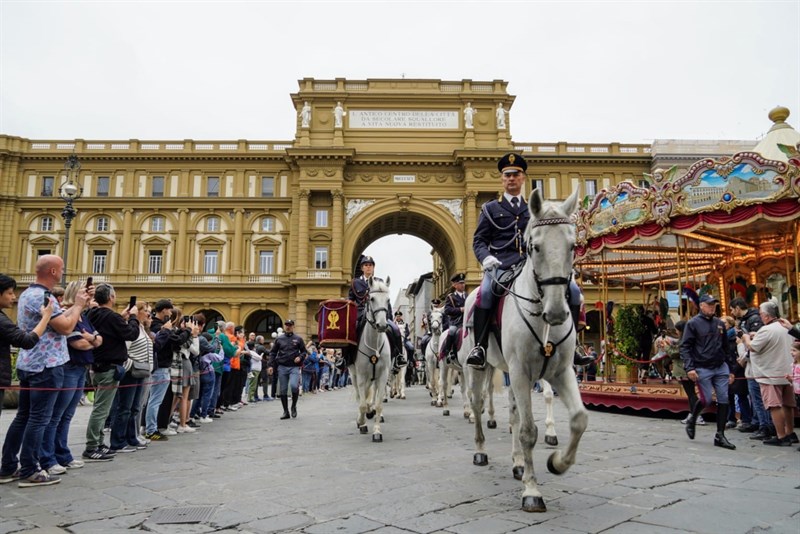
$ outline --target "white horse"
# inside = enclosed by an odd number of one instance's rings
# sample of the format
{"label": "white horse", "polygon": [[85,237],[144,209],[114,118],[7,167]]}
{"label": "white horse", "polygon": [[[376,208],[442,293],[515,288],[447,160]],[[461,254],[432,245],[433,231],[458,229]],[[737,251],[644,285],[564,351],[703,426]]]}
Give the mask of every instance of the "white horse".
{"label": "white horse", "polygon": [[[439,365],[439,388],[437,402],[437,406],[442,407],[444,416],[449,416],[448,397],[447,393],[452,390],[454,381],[458,380],[461,391],[464,413],[463,411],[464,418],[471,419],[471,409],[462,364],[456,359],[450,362],[448,362],[446,357],[440,360]],[[452,352],[456,349],[458,341],[457,339],[453,341]],[[455,336],[460,335],[460,330]],[[447,335],[447,332],[442,335]]]}
{"label": "white horse", "polygon": [[[472,463],[485,466],[489,462],[484,447],[485,438],[480,423],[484,398],[491,390],[491,376],[495,368],[509,372],[511,384],[509,391],[510,413],[513,437],[512,455],[514,476],[524,482],[522,509],[529,512],[545,512],[546,507],[535,480],[533,465],[533,450],[536,443],[538,431],[534,423],[531,402],[531,388],[534,381],[543,379],[555,386],[569,414],[570,438],[565,450],[557,449],[548,457],[547,468],[553,474],[563,474],[574,464],[579,442],[588,422],[588,414],[583,405],[572,366],[576,337],[567,302],[567,292],[572,273],[575,227],[569,218],[577,208],[578,190],[561,204],[545,202],[537,188],[531,194],[528,202],[531,218],[524,235],[528,256],[521,273],[513,282],[501,310],[502,352],[493,335],[489,335],[486,369],[471,371],[469,381],[475,425],[476,452]],[[464,360],[474,342],[474,332],[470,332],[469,341],[465,338],[460,355]],[[471,311],[476,299],[476,289],[467,298],[465,309]]]}
{"label": "white horse", "polygon": [[382,403],[391,365],[391,351],[387,335],[390,296],[389,291],[389,277],[385,283],[370,277],[369,282],[369,296],[364,309],[366,323],[359,340],[358,351],[355,361],[349,368],[351,379],[359,406],[357,425],[362,434],[368,433],[366,418],[374,419],[372,442],[381,442]]}
{"label": "white horse", "polygon": [[430,313],[429,326],[431,337],[426,347],[424,356],[425,362],[426,382],[426,386],[432,398],[431,405],[435,407],[438,397],[438,355],[440,347],[440,340],[442,333],[444,312],[443,314],[443,308],[433,308]]}

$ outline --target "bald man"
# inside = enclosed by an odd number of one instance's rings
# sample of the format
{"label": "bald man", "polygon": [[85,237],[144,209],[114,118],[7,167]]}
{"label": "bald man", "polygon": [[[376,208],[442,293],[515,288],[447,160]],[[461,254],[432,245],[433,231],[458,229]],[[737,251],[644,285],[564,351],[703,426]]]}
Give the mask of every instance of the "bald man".
{"label": "bald man", "polygon": [[36,280],[19,296],[18,311],[18,324],[24,331],[32,330],[41,319],[43,304],[47,295],[48,305],[53,307],[53,313],[44,334],[33,348],[20,350],[17,362],[17,371],[20,382],[20,408],[7,433],[3,447],[0,469],[0,481],[10,478],[18,478],[20,488],[60,483],[59,477],[39,468],[39,452],[45,430],[51,419],[59,388],[63,385],[63,365],[69,361],[69,357],[65,335],[72,333],[82,312],[91,298],[93,288],[81,288],[76,295],[74,305],[65,311],[49,293],[61,279],[64,267],[63,261],[59,256],[45,255],[39,258],[35,267]]}

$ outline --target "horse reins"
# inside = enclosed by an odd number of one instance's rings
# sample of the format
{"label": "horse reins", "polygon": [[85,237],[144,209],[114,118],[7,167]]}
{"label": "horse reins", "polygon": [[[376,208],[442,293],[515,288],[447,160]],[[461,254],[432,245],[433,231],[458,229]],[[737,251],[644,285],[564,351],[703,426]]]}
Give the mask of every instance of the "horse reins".
{"label": "horse reins", "polygon": [[[373,354],[369,354],[359,349],[358,352],[366,356],[372,365],[372,381],[375,381],[376,377],[376,366],[380,356],[378,354],[381,348],[380,341],[376,347],[370,347],[364,339],[364,345],[375,352]],[[386,314],[388,321],[389,309],[384,307],[373,309],[369,300],[367,300],[366,305],[368,308],[367,323],[378,331],[377,322],[375,318],[375,314],[382,311]]]}

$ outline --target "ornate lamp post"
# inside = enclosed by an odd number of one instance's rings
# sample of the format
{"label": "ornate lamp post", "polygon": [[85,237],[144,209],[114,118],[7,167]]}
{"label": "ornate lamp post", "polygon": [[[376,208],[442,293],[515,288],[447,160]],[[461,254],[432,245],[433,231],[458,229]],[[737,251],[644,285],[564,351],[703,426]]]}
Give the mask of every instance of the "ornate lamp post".
{"label": "ornate lamp post", "polygon": [[81,165],[75,153],[72,153],[63,167],[66,172],[66,180],[59,188],[59,196],[65,202],[65,206],[62,211],[62,216],[65,222],[65,231],[63,253],[63,258],[64,266],[61,283],[66,287],[67,279],[67,271],[69,244],[69,239],[71,224],[77,213],[72,203],[81,197],[83,189],[76,181]]}

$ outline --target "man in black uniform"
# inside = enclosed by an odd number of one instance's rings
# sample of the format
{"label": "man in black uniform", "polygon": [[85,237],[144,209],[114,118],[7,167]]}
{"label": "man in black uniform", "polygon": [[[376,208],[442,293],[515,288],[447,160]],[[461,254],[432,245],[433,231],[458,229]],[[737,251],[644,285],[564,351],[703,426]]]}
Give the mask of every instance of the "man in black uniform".
{"label": "man in black uniform", "polygon": [[268,374],[272,375],[276,366],[278,375],[279,387],[279,396],[284,410],[280,420],[290,419],[288,403],[288,390],[291,386],[292,403],[291,408],[291,417],[296,418],[297,414],[296,406],[299,394],[299,383],[300,371],[307,352],[303,339],[298,335],[294,333],[294,321],[289,319],[284,322],[284,333],[276,338],[269,353],[269,363]]}
{"label": "man in black uniform", "polygon": [[[365,309],[366,303],[369,297],[369,278],[373,277],[375,281],[384,281],[374,275],[375,262],[371,256],[362,255],[359,260],[356,275],[352,282],[349,290],[348,299],[356,303],[357,307],[357,336],[359,340],[366,322]],[[387,314],[387,322],[389,326],[386,333],[391,347],[391,355],[396,369],[408,363],[403,353],[401,336],[398,326],[389,318],[393,317],[390,302]],[[358,349],[358,345],[345,349],[345,359],[348,366],[354,363]]]}
{"label": "man in black uniform", "polygon": [[[425,329],[425,334],[420,338],[419,345],[420,351],[423,361],[425,356],[426,348],[432,336],[430,328],[430,312],[426,312],[423,317],[422,327]],[[437,298],[432,298],[430,306],[431,309],[441,307],[441,300]]]}
{"label": "man in black uniform", "polygon": [[459,330],[463,324],[463,316],[466,297],[465,290],[465,273],[458,273],[451,277],[452,292],[445,297],[445,302],[444,313],[447,330],[447,334],[441,347],[440,356],[449,359],[450,352],[456,345],[456,337]]}
{"label": "man in black uniform", "polygon": [[[492,200],[482,206],[480,217],[473,239],[473,250],[485,272],[481,285],[480,295],[473,312],[475,345],[467,360],[467,364],[480,370],[485,366],[486,350],[492,317],[496,306],[496,299],[491,291],[492,279],[499,279],[502,274],[526,259],[526,246],[524,240],[524,234],[530,215],[526,201],[522,195],[522,188],[527,178],[526,173],[527,163],[521,155],[514,153],[508,153],[500,159],[497,166],[501,174],[504,191],[499,200]],[[580,289],[572,280],[569,287],[570,301],[580,298]],[[584,365],[590,363],[587,358],[580,359],[576,352],[573,364]],[[579,299],[575,301],[579,307]]]}

